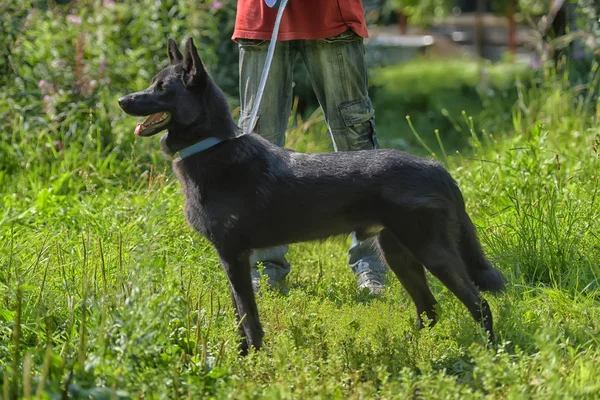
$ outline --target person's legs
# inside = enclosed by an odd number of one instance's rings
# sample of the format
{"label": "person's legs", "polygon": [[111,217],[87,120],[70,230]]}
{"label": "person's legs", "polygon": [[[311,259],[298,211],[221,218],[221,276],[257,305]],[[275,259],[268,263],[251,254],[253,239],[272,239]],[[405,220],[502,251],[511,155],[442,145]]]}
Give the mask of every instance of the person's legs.
{"label": "person's legs", "polygon": [[384,292],[385,277],[388,270],[387,266],[382,260],[376,248],[376,239],[372,238],[362,241],[358,240],[353,232],[352,235],[352,242],[348,252],[348,261],[349,265],[356,277],[359,289],[367,289],[371,295],[376,295]]}
{"label": "person's legs", "polygon": [[368,93],[367,68],[362,38],[349,29],[344,33],[327,39],[303,41],[300,53],[309,73],[312,84],[320,104],[324,112],[327,124],[338,151],[345,151],[380,148],[375,133],[374,112]]}
{"label": "person's legs", "polygon": [[[362,38],[350,30],[335,37],[319,40],[303,41],[300,52],[307,69],[319,102],[324,112],[326,121],[333,140],[336,151],[347,151],[380,148],[375,134],[374,111],[368,93],[367,68]],[[377,252],[374,238],[361,242],[352,233],[352,244],[348,253],[349,264],[356,276],[359,287],[368,289],[371,294],[382,293],[387,268]]]}
{"label": "person's legs", "polygon": [[[292,42],[278,42],[258,113],[258,119],[254,131],[273,143],[283,147],[285,143],[285,133],[291,108],[292,96],[292,73],[293,63],[296,55]],[[253,108],[259,84],[266,58],[269,42],[262,40],[247,40],[239,39],[239,66],[240,78],[239,82],[240,100],[240,114],[239,125],[245,133],[250,123],[249,118]],[[274,287],[282,282],[290,271],[290,265],[285,258],[289,246],[279,246],[272,248],[254,250],[249,258],[252,266],[253,288],[258,291],[259,283],[259,274],[256,267],[259,262],[263,264],[264,268],[263,273],[268,276],[269,283]]]}
{"label": "person's legs", "polygon": [[[292,104],[293,64],[296,57],[293,42],[277,42],[277,44],[258,113],[258,121],[253,131],[277,145],[283,147],[285,143],[285,134]],[[249,118],[253,108],[266,59],[269,41],[263,40],[257,40],[239,39],[239,74],[240,112],[239,125],[245,132],[249,123]]]}

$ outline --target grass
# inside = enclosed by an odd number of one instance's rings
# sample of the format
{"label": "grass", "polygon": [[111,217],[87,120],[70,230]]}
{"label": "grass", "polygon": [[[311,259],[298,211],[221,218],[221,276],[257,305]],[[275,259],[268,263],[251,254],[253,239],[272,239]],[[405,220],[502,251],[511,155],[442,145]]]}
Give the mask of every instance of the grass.
{"label": "grass", "polygon": [[[103,92],[97,106],[67,112],[58,125],[43,126],[28,110],[0,94],[0,108],[12,111],[0,145],[0,382],[3,398],[201,398],[460,398],[600,398],[600,284],[599,135],[596,95],[597,71],[593,70],[588,88],[573,88],[555,72],[518,91],[518,103],[503,117],[510,117],[511,129],[497,132],[483,131],[475,125],[486,122],[461,114],[462,132],[439,130],[437,138],[417,129],[414,133],[457,179],[488,255],[509,278],[508,292],[497,297],[487,296],[494,313],[499,344],[487,346],[483,334],[461,304],[434,277],[429,279],[442,311],[437,327],[420,331],[414,328],[414,306],[392,276],[382,297],[370,300],[358,292],[346,259],[348,239],[292,245],[289,258],[293,266],[287,296],[265,290],[257,298],[266,334],[264,350],[242,358],[237,355],[235,323],[226,280],[213,249],[186,225],[182,210],[183,200],[167,160],[159,153],[157,140],[132,140],[135,119],[121,115],[116,106],[117,93]],[[290,129],[289,146],[305,151],[321,151],[329,146],[318,114]],[[459,152],[444,147],[449,135],[461,134],[466,147]],[[402,115],[392,121],[411,132]]]}
{"label": "grass", "polygon": [[[415,150],[420,150],[422,145],[437,147],[439,143],[435,136],[435,130],[439,130],[444,136],[443,144],[452,152],[463,149],[468,146],[469,132],[469,122],[460,116],[462,112],[474,117],[477,130],[485,129],[489,131],[504,130],[511,126],[510,109],[517,96],[515,80],[529,86],[534,75],[529,65],[509,62],[490,63],[471,60],[453,59],[419,58],[408,62],[374,70],[371,75],[371,94],[376,112],[377,131],[383,143],[389,146]],[[404,123],[397,117],[409,116],[411,124],[422,136],[419,140],[415,140],[408,125]]]}

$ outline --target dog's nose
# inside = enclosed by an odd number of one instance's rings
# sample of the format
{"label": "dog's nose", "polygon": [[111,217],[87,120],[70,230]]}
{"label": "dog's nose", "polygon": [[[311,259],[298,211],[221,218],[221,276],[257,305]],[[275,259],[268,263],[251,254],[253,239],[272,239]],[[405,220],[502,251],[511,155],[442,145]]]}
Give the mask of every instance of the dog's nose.
{"label": "dog's nose", "polygon": [[123,108],[129,101],[129,96],[125,96],[118,99],[118,102],[121,108]]}

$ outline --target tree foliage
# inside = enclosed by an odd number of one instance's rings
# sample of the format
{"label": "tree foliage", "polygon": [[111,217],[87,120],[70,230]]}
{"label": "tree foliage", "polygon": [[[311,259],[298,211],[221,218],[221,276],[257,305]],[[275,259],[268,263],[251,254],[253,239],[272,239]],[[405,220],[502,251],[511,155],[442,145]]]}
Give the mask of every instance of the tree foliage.
{"label": "tree foliage", "polygon": [[410,23],[420,25],[426,24],[437,18],[440,18],[447,15],[453,4],[453,1],[449,0],[392,0],[391,3],[396,10],[400,10],[407,16]]}

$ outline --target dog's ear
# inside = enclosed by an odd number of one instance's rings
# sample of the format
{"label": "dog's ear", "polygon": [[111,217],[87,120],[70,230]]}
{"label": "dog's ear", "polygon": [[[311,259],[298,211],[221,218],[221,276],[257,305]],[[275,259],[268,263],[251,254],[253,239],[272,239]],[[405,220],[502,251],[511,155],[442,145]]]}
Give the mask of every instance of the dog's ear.
{"label": "dog's ear", "polygon": [[183,59],[183,56],[178,47],[176,42],[172,39],[168,39],[168,54],[171,66],[172,65],[173,65],[181,63]]}
{"label": "dog's ear", "polygon": [[189,38],[185,45],[185,52],[183,59],[182,66],[186,76],[186,84],[189,86],[199,86],[205,83],[207,75],[206,71],[198,54],[192,38]]}

